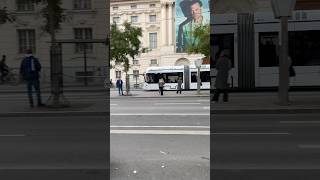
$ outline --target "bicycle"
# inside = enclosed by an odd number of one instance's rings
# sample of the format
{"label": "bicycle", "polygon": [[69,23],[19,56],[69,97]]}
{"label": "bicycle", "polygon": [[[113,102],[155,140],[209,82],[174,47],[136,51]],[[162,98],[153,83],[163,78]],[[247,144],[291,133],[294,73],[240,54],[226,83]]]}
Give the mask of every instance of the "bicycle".
{"label": "bicycle", "polygon": [[3,78],[2,84],[18,85],[20,83],[20,79],[18,74],[15,72],[16,70],[12,68],[9,68],[8,74]]}

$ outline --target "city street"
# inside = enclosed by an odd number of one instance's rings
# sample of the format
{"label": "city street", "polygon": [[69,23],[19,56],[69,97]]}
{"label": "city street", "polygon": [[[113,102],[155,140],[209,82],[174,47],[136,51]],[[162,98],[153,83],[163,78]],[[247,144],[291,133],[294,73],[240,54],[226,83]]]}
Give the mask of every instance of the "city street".
{"label": "city street", "polygon": [[293,180],[318,179],[320,170],[320,146],[319,142],[320,134],[319,130],[320,126],[320,114],[313,114],[221,114],[213,116],[211,147],[213,162],[211,166],[213,180],[255,180],[257,179],[262,180],[289,179]]}
{"label": "city street", "polygon": [[[84,180],[91,179],[98,180],[107,178],[107,154],[109,150],[105,128],[106,120],[105,114],[92,113],[88,114],[80,111],[90,111],[94,110],[93,104],[101,104],[105,103],[105,95],[102,93],[67,93],[66,96],[74,107],[58,110],[43,108],[29,108],[26,94],[8,94],[2,93],[0,96],[1,104],[0,129],[0,141],[1,145],[0,150],[0,179],[20,180],[24,179],[41,180],[45,179],[48,180],[67,180],[71,179]],[[49,94],[44,94],[42,99],[46,100]]]}
{"label": "city street", "polygon": [[111,99],[111,179],[114,180],[169,180],[209,180],[210,162],[209,148],[210,140],[209,131],[210,127],[209,112],[209,97],[160,97],[150,98],[145,98],[123,98]]}

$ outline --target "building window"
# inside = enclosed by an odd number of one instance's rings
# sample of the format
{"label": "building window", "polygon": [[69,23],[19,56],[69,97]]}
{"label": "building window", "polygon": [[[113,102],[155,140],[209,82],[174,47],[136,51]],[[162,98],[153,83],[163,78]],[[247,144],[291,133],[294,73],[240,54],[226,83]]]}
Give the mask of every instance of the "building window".
{"label": "building window", "polygon": [[131,9],[136,9],[137,7],[137,5],[135,4],[131,4]]}
{"label": "building window", "polygon": [[117,80],[118,79],[121,78],[121,71],[115,71],[116,75]]}
{"label": "building window", "polygon": [[118,24],[120,21],[120,17],[113,17],[113,23],[114,23]]}
{"label": "building window", "polygon": [[139,70],[133,70],[133,74],[135,77],[139,76]]}
{"label": "building window", "polygon": [[149,22],[153,22],[152,23],[156,22],[156,15],[149,15]]}
{"label": "building window", "polygon": [[157,47],[157,33],[149,33],[149,40],[150,48],[152,49],[156,49]]}
{"label": "building window", "polygon": [[[74,38],[80,40],[88,39],[92,39],[92,29],[90,28],[75,28],[74,31]],[[92,53],[93,49],[93,45],[91,44],[79,44],[79,43],[75,45],[75,52],[78,53],[82,53],[85,47],[86,47],[86,52],[91,53]]]}
{"label": "building window", "polygon": [[138,23],[138,16],[131,16],[131,23]]}
{"label": "building window", "polygon": [[151,8],[155,8],[156,5],[154,4],[150,4],[149,7]]}
{"label": "building window", "polygon": [[153,65],[157,65],[157,59],[151,59],[150,64]]}
{"label": "building window", "polygon": [[33,0],[16,0],[17,11],[34,11],[34,4]]}
{"label": "building window", "polygon": [[139,63],[139,60],[133,60],[133,64],[136,65],[140,64]]}
{"label": "building window", "polygon": [[113,10],[118,10],[119,9],[118,6],[113,6]]}
{"label": "building window", "polygon": [[74,9],[91,9],[91,0],[74,0]]}
{"label": "building window", "polygon": [[19,53],[26,53],[26,50],[30,49],[34,54],[36,51],[36,45],[35,30],[29,29],[20,29],[22,30],[17,30],[19,42]]}

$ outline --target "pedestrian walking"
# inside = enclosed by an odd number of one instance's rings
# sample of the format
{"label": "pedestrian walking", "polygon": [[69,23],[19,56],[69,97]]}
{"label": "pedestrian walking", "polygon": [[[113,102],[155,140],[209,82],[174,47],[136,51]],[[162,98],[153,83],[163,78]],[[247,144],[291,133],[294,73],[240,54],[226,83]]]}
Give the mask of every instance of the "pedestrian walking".
{"label": "pedestrian walking", "polygon": [[224,102],[228,102],[228,82],[229,72],[232,67],[231,61],[226,55],[225,51],[222,51],[216,65],[217,73],[215,85],[216,89],[214,94],[213,101],[214,101],[218,102],[220,93],[223,93],[223,100]]}
{"label": "pedestrian walking", "polygon": [[33,55],[31,50],[28,50],[26,55],[24,59],[22,60],[20,68],[20,75],[22,76],[23,80],[25,80],[27,85],[28,95],[29,99],[30,107],[34,107],[33,94],[32,95],[33,88],[35,89],[37,97],[37,102],[38,107],[44,106],[41,99],[40,83],[39,78],[40,77],[39,73],[41,70],[41,65],[38,59]]}
{"label": "pedestrian walking", "polygon": [[0,71],[1,75],[0,79],[2,83],[3,82],[5,81],[7,76],[9,72],[9,69],[6,63],[6,55],[3,55],[1,60],[0,63]]}
{"label": "pedestrian walking", "polygon": [[182,84],[183,82],[181,77],[178,77],[177,84],[177,93],[176,91],[177,95],[179,91],[181,95],[182,89]]}
{"label": "pedestrian walking", "polygon": [[121,95],[125,95],[123,93],[123,80],[122,82],[121,78],[119,78],[116,83],[117,89],[118,87],[119,96]]}
{"label": "pedestrian walking", "polygon": [[294,82],[296,74],[295,69],[294,69],[292,60],[290,56],[288,58],[289,72],[289,88],[290,90],[290,85]]}
{"label": "pedestrian walking", "polygon": [[160,95],[163,96],[163,91],[165,82],[163,78],[161,77],[159,80],[159,87]]}

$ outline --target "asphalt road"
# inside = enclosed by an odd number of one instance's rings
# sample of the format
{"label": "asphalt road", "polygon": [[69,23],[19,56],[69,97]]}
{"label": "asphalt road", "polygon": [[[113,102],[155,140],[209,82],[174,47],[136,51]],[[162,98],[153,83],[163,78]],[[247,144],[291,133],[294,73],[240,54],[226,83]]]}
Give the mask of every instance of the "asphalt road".
{"label": "asphalt road", "polygon": [[242,115],[237,114],[233,115],[217,115],[213,116],[213,123],[211,129],[211,155],[212,160],[211,165],[211,175],[214,180],[232,180],[236,179],[251,180],[288,179],[293,180],[320,179],[320,145],[319,141],[320,135],[320,114],[276,114]]}
{"label": "asphalt road", "polygon": [[0,179],[31,179],[35,180],[42,179],[62,179],[106,179],[107,175],[106,168],[107,157],[106,154],[109,150],[107,143],[107,139],[104,125],[107,119],[104,117],[65,117],[60,117],[14,117],[0,118],[0,160]]}
{"label": "asphalt road", "polygon": [[201,98],[197,97],[189,98],[143,98],[111,99],[111,180],[169,180],[210,180],[210,151],[209,146],[210,136],[209,103],[208,98]]}
{"label": "asphalt road", "polygon": [[[62,109],[56,112],[56,117],[51,114],[47,114],[47,109],[38,108],[30,109],[28,105],[28,100],[25,93],[13,93],[7,94],[1,93],[0,98],[1,110],[0,123],[0,179],[7,180],[23,180],[27,179],[34,180],[68,180],[72,179],[81,180],[104,180],[108,178],[107,166],[109,150],[108,139],[106,131],[107,117],[104,115],[95,115],[85,116],[75,113],[69,114],[68,110]],[[105,96],[103,93],[81,92],[83,93],[65,93],[66,96],[76,108],[71,108],[70,110],[94,109],[91,105],[95,103],[105,104]],[[27,117],[30,112],[42,114],[38,117]],[[43,94],[44,103],[49,94]],[[105,110],[105,107],[100,108]]]}

